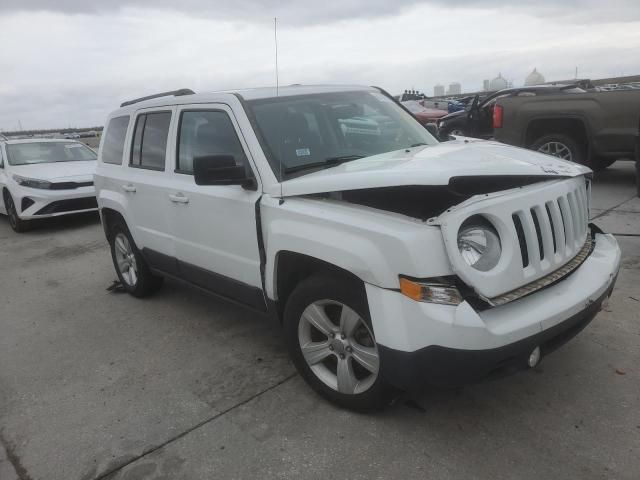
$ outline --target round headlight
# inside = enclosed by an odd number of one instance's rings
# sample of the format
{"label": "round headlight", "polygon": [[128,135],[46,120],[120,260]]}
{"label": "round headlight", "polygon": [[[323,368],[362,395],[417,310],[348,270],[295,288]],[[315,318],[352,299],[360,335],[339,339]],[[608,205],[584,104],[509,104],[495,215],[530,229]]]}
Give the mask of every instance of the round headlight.
{"label": "round headlight", "polygon": [[464,222],[459,231],[457,241],[460,254],[464,261],[470,266],[477,270],[485,272],[490,270],[498,264],[501,254],[501,244],[499,235],[495,228],[483,217],[475,216]]}

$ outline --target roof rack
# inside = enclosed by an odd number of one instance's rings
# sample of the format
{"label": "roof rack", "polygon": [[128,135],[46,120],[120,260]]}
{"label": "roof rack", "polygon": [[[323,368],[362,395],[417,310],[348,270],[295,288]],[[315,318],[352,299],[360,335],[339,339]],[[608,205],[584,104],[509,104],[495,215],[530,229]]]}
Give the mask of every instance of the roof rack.
{"label": "roof rack", "polygon": [[123,107],[144,101],[156,98],[168,96],[179,96],[192,95],[196,93],[190,89],[179,89],[177,90],[164,92],[135,99],[123,102],[119,107]]}

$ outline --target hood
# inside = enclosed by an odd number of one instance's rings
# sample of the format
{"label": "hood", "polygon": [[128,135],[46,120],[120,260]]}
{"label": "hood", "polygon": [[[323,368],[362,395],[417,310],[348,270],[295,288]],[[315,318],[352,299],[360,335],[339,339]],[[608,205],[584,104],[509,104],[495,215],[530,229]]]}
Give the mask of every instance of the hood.
{"label": "hood", "polygon": [[472,139],[460,139],[431,146],[417,147],[412,149],[396,151],[360,159],[298,177],[282,183],[282,196],[293,196],[352,190],[400,186],[435,185],[448,185],[453,177],[501,176],[526,176],[571,177],[591,173],[589,169],[584,166],[532,151],[498,143]]}
{"label": "hood", "polygon": [[76,161],[48,163],[10,166],[10,173],[34,179],[50,181],[81,181],[92,180],[94,174],[96,170],[97,161],[94,160],[90,161]]}

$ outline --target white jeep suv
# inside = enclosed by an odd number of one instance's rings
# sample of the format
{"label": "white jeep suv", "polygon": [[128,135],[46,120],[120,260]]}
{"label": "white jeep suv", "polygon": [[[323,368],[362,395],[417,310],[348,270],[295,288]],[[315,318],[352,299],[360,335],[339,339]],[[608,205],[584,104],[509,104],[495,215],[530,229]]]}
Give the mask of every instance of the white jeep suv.
{"label": "white jeep suv", "polygon": [[97,206],[93,181],[97,156],[95,152],[78,141],[33,138],[29,139],[13,140],[5,139],[0,141],[0,188],[2,195],[0,202],[0,213],[7,215],[11,227],[17,232],[24,232],[30,225],[31,221],[43,218],[97,210]]}
{"label": "white jeep suv", "polygon": [[306,382],[325,397],[348,408],[369,409],[384,406],[392,390],[413,388],[425,384],[444,386],[458,385],[537,364],[540,357],[573,336],[593,318],[614,286],[621,253],[615,239],[589,224],[590,169],[538,153],[491,142],[462,139],[440,144],[411,115],[381,89],[367,87],[295,86],[203,94],[182,90],[126,102],[108,118],[95,179],[99,207],[118,277],[128,292],[138,297],[154,292],[167,275],[281,319],[293,361]]}

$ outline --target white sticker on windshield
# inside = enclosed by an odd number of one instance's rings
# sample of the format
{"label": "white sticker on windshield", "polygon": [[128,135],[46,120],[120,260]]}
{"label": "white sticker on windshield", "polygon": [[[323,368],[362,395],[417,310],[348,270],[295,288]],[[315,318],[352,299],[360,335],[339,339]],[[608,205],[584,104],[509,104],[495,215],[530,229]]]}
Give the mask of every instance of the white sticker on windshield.
{"label": "white sticker on windshield", "polygon": [[298,157],[305,156],[311,156],[310,149],[306,148],[301,148],[303,149],[296,149],[296,154]]}
{"label": "white sticker on windshield", "polygon": [[74,148],[79,148],[83,146],[80,144],[67,144],[66,143],[65,148],[69,149]]}

